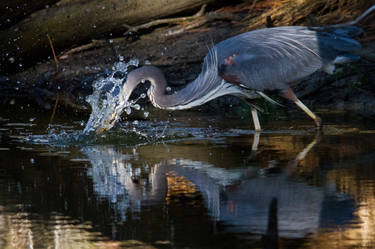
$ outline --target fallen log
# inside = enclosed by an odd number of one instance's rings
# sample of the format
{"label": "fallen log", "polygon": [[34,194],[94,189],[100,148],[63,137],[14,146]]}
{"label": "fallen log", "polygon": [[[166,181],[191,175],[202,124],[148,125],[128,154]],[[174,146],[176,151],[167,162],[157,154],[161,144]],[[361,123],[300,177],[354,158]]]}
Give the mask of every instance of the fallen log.
{"label": "fallen log", "polygon": [[97,1],[75,0],[63,0],[58,2],[54,5],[36,12],[19,22],[4,30],[0,30],[0,72],[13,71],[17,69],[22,69],[26,64],[30,64],[30,58],[35,64],[35,58],[40,61],[48,55],[50,55],[50,46],[47,34],[51,39],[54,46],[57,51],[87,42],[94,38],[110,37],[112,33],[117,33],[126,31],[126,25],[138,25],[159,18],[190,10],[196,9],[202,5],[211,2],[215,0],[186,0],[182,1],[164,0],[130,0],[126,1],[118,0],[101,0]]}

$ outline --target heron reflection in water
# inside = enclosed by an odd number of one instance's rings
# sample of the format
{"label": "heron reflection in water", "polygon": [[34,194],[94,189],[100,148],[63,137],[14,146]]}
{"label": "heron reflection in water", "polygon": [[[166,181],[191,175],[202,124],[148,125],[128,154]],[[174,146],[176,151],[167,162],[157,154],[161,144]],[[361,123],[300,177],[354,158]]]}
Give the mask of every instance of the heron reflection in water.
{"label": "heron reflection in water", "polygon": [[[121,214],[122,220],[128,220],[128,213],[140,213],[144,207],[157,206],[167,204],[170,210],[182,203],[189,210],[194,210],[196,198],[192,203],[187,201],[189,197],[204,196],[200,201],[210,214],[211,219],[226,224],[226,231],[239,234],[248,233],[258,235],[273,236],[272,239],[277,242],[277,234],[284,238],[303,238],[307,235],[316,233],[319,228],[324,228],[325,220],[320,219],[333,211],[341,215],[340,221],[344,222],[353,217],[352,212],[355,208],[350,196],[328,189],[323,186],[312,184],[307,180],[302,180],[300,171],[304,166],[301,162],[319,142],[319,132],[310,143],[305,143],[293,160],[285,162],[277,156],[265,161],[260,157],[258,163],[245,164],[249,167],[240,167],[231,161],[234,167],[223,167],[222,161],[204,157],[211,149],[201,149],[187,154],[185,146],[162,146],[158,149],[142,146],[137,148],[137,152],[144,159],[155,162],[140,170],[139,163],[132,164],[139,160],[132,154],[130,149],[128,154],[106,146],[86,147],[82,150],[87,156],[92,165],[89,170],[89,174],[93,181],[93,188],[97,196],[109,200],[117,214]],[[277,201],[277,214],[274,206],[272,214],[268,210],[276,197]],[[333,202],[328,207],[325,201],[329,196],[333,197]],[[170,212],[171,218],[175,215],[185,215],[179,212]],[[191,219],[204,219],[199,212],[198,216],[192,216]],[[268,166],[262,168],[259,162],[268,162]],[[187,227],[195,223],[188,221]],[[168,149],[169,153],[159,153]],[[230,151],[226,156],[237,152]],[[171,200],[178,202],[167,202]]]}
{"label": "heron reflection in water", "polygon": [[[362,47],[354,38],[363,32],[360,28],[353,26],[375,9],[375,4],[355,20],[348,23],[319,27],[287,26],[256,30],[238,35],[218,43],[205,56],[201,72],[197,78],[182,89],[170,94],[166,91],[167,83],[161,70],[153,66],[144,66],[130,72],[120,94],[127,100],[138,84],[148,81],[152,84],[147,93],[151,102],[155,107],[168,110],[180,110],[192,108],[203,104],[211,100],[224,95],[233,95],[248,100],[262,97],[276,103],[263,92],[269,90],[278,90],[280,95],[292,101],[314,120],[316,127],[321,127],[321,119],[316,115],[298,99],[290,87],[290,83],[301,79],[319,70],[329,73],[333,73],[335,69],[335,64],[345,63],[359,59],[359,56],[351,55]],[[250,104],[255,130],[261,130],[256,105]],[[104,130],[112,127],[117,119],[109,119]],[[122,112],[121,108],[117,108],[115,112]],[[121,114],[113,113],[112,118]]]}

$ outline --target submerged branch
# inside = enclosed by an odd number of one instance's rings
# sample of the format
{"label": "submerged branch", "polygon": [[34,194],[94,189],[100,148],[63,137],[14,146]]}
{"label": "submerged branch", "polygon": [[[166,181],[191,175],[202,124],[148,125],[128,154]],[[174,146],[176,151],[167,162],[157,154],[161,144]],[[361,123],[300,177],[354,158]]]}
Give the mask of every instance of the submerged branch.
{"label": "submerged branch", "polygon": [[56,99],[52,114],[50,118],[50,122],[48,123],[52,124],[55,116],[57,107],[59,102],[59,95],[57,92],[56,97]]}

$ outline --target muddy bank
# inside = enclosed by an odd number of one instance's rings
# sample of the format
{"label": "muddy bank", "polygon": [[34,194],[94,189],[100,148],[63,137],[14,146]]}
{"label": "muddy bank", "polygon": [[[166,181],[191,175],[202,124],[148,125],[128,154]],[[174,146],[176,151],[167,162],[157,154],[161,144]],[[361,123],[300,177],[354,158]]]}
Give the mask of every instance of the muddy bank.
{"label": "muddy bank", "polygon": [[[159,26],[139,32],[130,32],[121,37],[110,37],[105,40],[95,40],[90,43],[78,46],[72,50],[57,51],[58,69],[52,55],[49,61],[41,62],[19,73],[0,77],[0,103],[5,106],[10,104],[15,105],[27,103],[39,106],[45,109],[52,109],[58,96],[59,106],[89,112],[88,105],[85,101],[85,97],[92,92],[91,85],[94,80],[110,70],[114,63],[122,59],[126,61],[130,59],[138,59],[141,65],[150,64],[160,67],[166,75],[169,84],[173,87],[181,87],[194,79],[200,72],[202,59],[212,44],[247,30],[252,16],[259,16],[269,11],[269,7],[261,7],[250,9],[249,4],[242,4],[234,6],[228,6],[215,11],[215,13],[228,13],[234,18],[214,18],[194,28],[186,29],[189,23],[175,26]],[[358,114],[375,117],[375,61],[374,56],[375,52],[374,25],[367,20],[363,27],[366,32],[361,41],[366,52],[361,60],[339,68],[335,74],[329,75],[319,72],[304,80],[295,84],[296,93],[308,105],[315,109],[340,110],[352,111]],[[241,101],[231,97],[223,97],[199,108],[208,112],[222,112],[223,108],[235,105],[242,105]],[[256,28],[263,28],[267,25],[291,25],[295,23],[280,23],[278,18],[274,23],[265,17],[263,23],[259,23],[259,17],[254,18],[257,23]],[[298,19],[299,24],[308,26],[308,19],[304,20]]]}

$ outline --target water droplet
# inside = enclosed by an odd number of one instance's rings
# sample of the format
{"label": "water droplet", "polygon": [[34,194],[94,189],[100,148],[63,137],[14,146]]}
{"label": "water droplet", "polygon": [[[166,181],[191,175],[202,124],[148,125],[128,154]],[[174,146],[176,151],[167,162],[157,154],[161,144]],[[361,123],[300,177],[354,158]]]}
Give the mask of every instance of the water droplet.
{"label": "water droplet", "polygon": [[119,56],[119,61],[122,61],[120,62],[124,61],[124,57],[120,55]]}
{"label": "water droplet", "polygon": [[93,26],[94,30],[96,27],[95,23]]}
{"label": "water droplet", "polygon": [[144,116],[146,119],[149,115],[149,112],[145,111],[147,112],[144,112]]}
{"label": "water droplet", "polygon": [[19,67],[23,67],[23,64],[21,63],[19,63]]}
{"label": "water droplet", "polygon": [[109,43],[112,44],[113,42],[112,38],[111,40],[110,38]]}
{"label": "water droplet", "polygon": [[137,120],[133,121],[134,126],[135,125],[138,125],[140,123],[138,122],[140,121]]}
{"label": "water droplet", "polygon": [[35,117],[31,117],[30,119],[29,117],[29,122],[31,122],[35,121],[36,118]]}
{"label": "water droplet", "polygon": [[125,111],[129,116],[131,113],[131,108],[130,107],[126,107],[125,110]]}
{"label": "water droplet", "polygon": [[145,83],[145,79],[141,79],[141,81],[140,81],[143,85]]}
{"label": "water droplet", "polygon": [[143,64],[147,65],[151,65],[151,62],[149,60],[145,60],[145,63]]}
{"label": "water droplet", "polygon": [[33,164],[35,163],[35,159],[34,158],[30,158],[30,163]]}
{"label": "water droplet", "polygon": [[138,104],[136,104],[132,106],[135,110],[140,110],[140,105]]}
{"label": "water droplet", "polygon": [[169,87],[166,87],[166,91],[169,92],[171,91],[171,87],[167,86]]}

